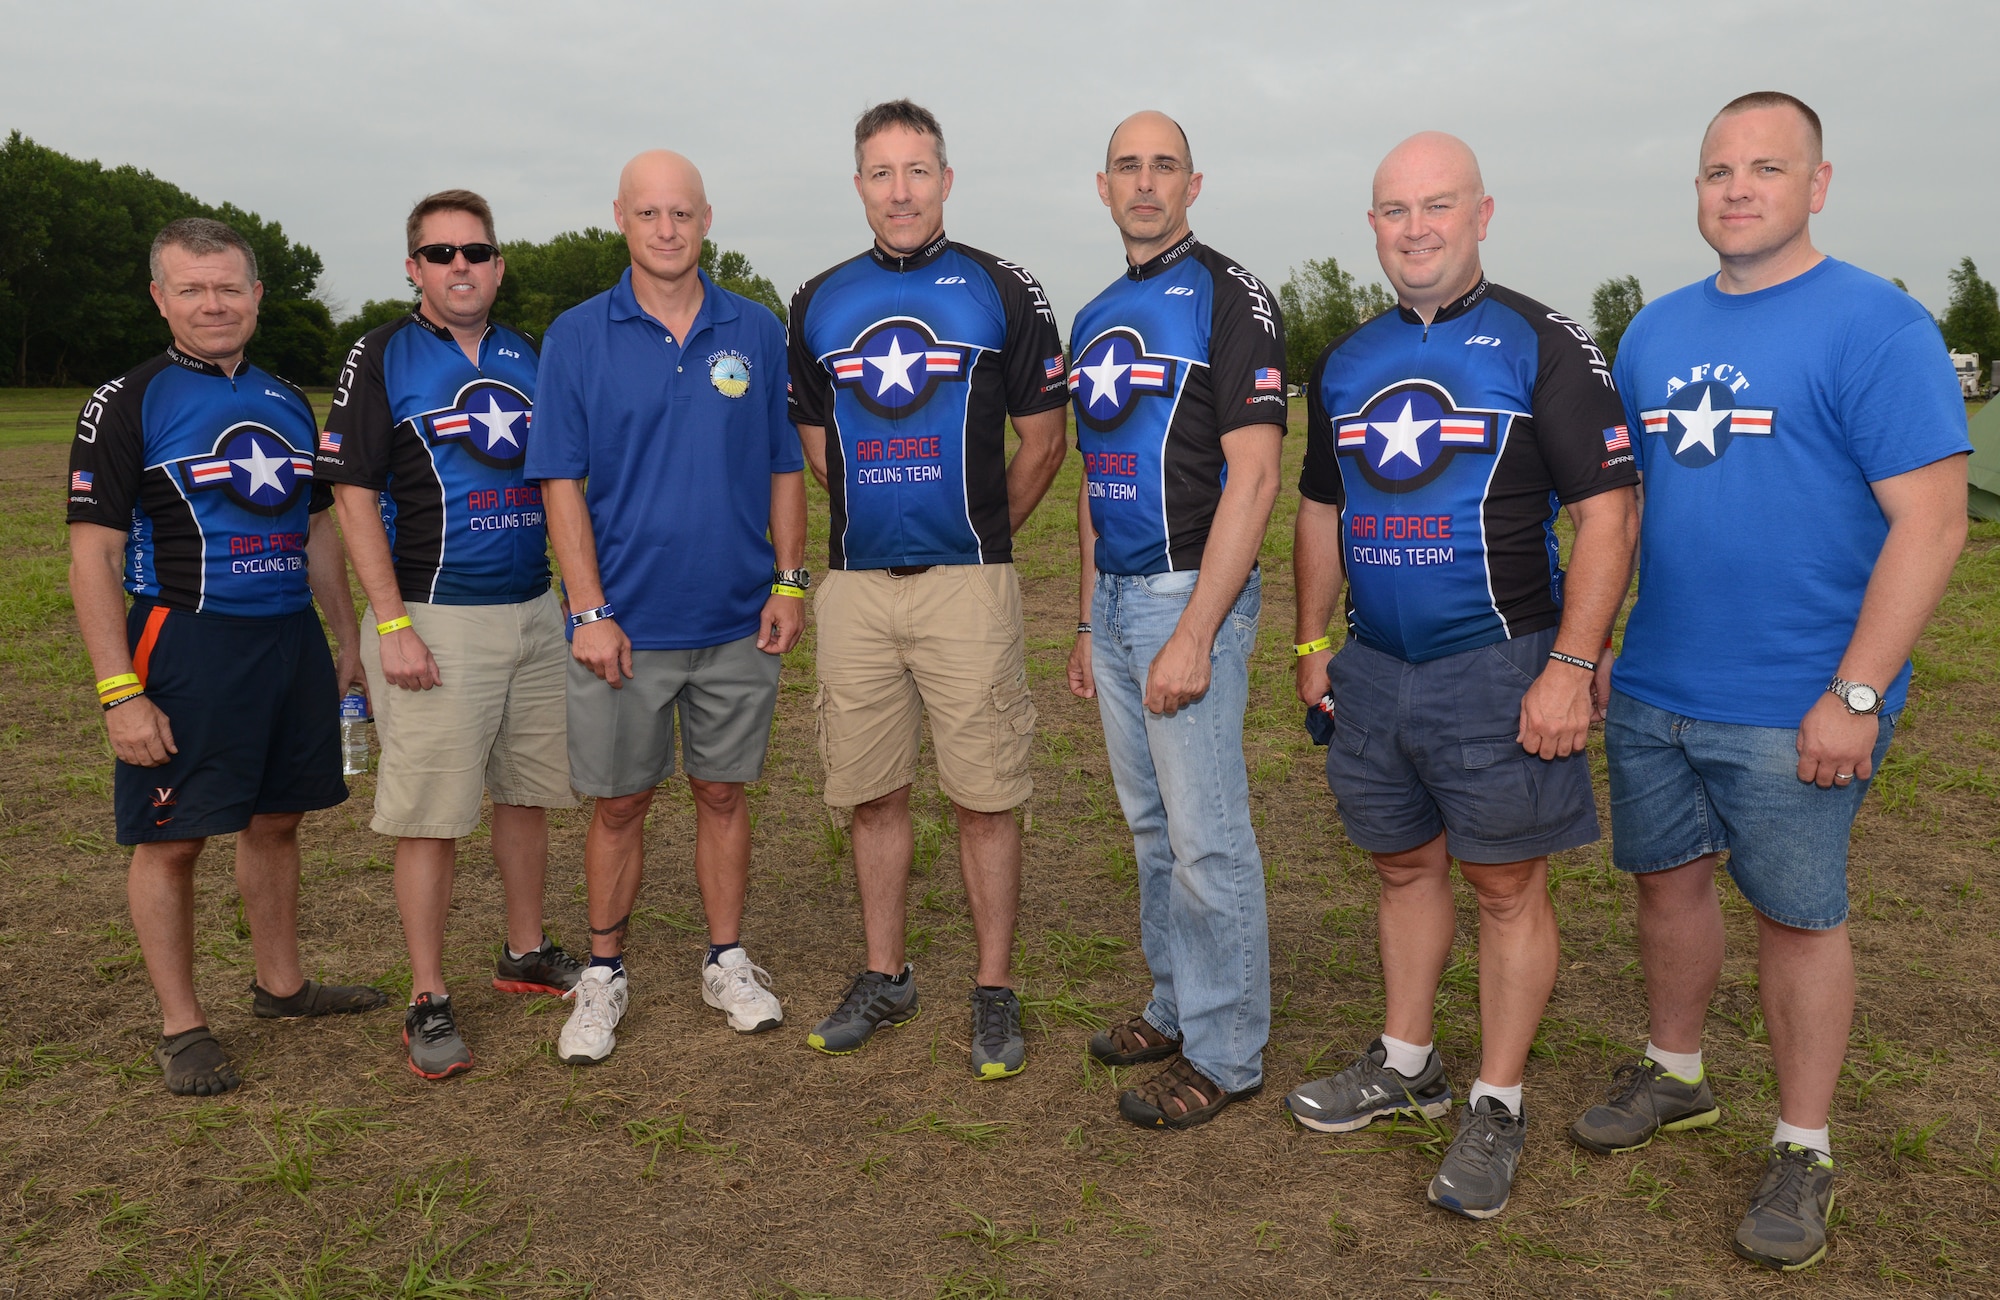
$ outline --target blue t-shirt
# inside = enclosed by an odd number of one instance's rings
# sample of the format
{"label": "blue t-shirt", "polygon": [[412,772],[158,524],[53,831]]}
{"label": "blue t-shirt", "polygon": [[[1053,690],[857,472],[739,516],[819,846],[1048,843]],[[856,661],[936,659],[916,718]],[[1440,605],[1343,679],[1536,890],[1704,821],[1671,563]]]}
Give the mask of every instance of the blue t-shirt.
{"label": "blue t-shirt", "polygon": [[124,586],[131,594],[178,610],[254,618],[292,615],[310,605],[306,548],[310,514],[331,505],[331,490],[314,482],[314,415],[304,396],[291,386],[244,361],[232,376],[173,347],[94,391],[80,414],[70,460],[67,519],[126,531]]}
{"label": "blue t-shirt", "polygon": [[1189,234],[1175,246],[1127,272],[1078,313],[1073,329],[1074,355],[1069,375],[1100,572],[1129,575],[1198,569],[1227,475],[1222,436],[1247,425],[1285,425],[1284,341],[1278,305],[1261,280]]}
{"label": "blue t-shirt", "polygon": [[[1970,450],[1963,404],[1939,330],[1919,302],[1885,280],[1829,257],[1792,280],[1755,293],[1725,295],[1710,277],[1644,307],[1622,339],[1614,368],[1645,480],[1638,595],[1613,677],[1614,688],[1672,713],[1726,723],[1793,729],[1824,693],[1854,632],[1865,589],[1889,528],[1869,485]],[[1892,683],[1880,683],[1888,711],[1902,707],[1910,673],[1907,663]]]}
{"label": "blue t-shirt", "polygon": [[829,566],[838,569],[872,569],[907,565],[1005,563],[1013,559],[1004,445],[1007,419],[1059,407],[1066,401],[1061,339],[1042,288],[1025,268],[940,236],[909,256],[890,255],[877,246],[813,278],[795,294],[789,316],[791,417],[796,424],[824,427],[830,503]]}
{"label": "blue t-shirt", "polygon": [[549,586],[545,522],[539,487],[525,482],[522,471],[533,415],[537,354],[524,336],[502,325],[488,324],[473,365],[448,330],[413,312],[365,334],[348,353],[319,444],[316,469],[321,480],[378,490],[401,597],[406,601],[461,605],[518,603],[541,595]]}
{"label": "blue t-shirt", "polygon": [[602,587],[634,649],[691,649],[723,644],[755,633],[772,583],[774,552],[768,536],[772,475],[803,470],[801,447],[787,417],[785,330],[769,310],[701,278],[705,297],[687,337],[678,340],[636,303],[629,268],[616,286],[557,317],[543,344],[535,422],[524,471],[528,480],[588,479],[586,490]]}

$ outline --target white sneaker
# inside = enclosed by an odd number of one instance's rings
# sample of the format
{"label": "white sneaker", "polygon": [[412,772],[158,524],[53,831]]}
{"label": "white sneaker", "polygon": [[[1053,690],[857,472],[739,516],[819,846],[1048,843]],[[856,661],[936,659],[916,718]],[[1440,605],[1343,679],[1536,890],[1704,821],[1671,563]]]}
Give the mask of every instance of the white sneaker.
{"label": "white sneaker", "polygon": [[724,952],[715,963],[704,963],[702,967],[703,997],[708,1006],[726,1011],[730,1028],[740,1033],[756,1033],[776,1028],[784,1017],[779,1001],[769,989],[769,973],[753,963],[741,946]]}
{"label": "white sneaker", "polygon": [[590,966],[583,971],[569,997],[574,1001],[574,1009],[558,1036],[557,1055],[565,1063],[576,1065],[597,1063],[609,1056],[615,1048],[615,1028],[627,1008],[629,996],[629,981],[622,967],[613,977],[608,967]]}

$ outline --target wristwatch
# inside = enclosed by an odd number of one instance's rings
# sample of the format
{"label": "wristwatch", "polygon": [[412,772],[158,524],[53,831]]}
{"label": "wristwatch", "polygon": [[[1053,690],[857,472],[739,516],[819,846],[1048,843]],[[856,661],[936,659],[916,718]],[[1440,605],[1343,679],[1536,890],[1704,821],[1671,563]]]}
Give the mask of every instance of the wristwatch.
{"label": "wristwatch", "polygon": [[811,584],[811,571],[805,568],[787,570],[778,570],[775,574],[775,583],[795,587],[801,590],[809,589]]}
{"label": "wristwatch", "polygon": [[1866,715],[1878,713],[1884,704],[1879,691],[1868,684],[1849,682],[1835,675],[1827,688],[1829,692],[1840,698],[1851,715]]}

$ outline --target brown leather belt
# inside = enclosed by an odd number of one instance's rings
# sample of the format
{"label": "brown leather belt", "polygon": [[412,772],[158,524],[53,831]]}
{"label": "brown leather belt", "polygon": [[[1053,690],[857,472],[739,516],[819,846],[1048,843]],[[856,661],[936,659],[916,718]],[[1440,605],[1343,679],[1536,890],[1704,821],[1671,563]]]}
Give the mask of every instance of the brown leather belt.
{"label": "brown leather belt", "polygon": [[900,577],[915,576],[929,571],[934,565],[918,565],[892,566],[886,570],[891,576]]}

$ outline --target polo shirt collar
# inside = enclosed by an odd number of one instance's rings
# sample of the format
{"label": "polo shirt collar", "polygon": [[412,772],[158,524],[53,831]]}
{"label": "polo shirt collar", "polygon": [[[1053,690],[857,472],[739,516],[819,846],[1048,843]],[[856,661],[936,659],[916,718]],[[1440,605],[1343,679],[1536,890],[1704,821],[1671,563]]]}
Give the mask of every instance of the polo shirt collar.
{"label": "polo shirt collar", "polygon": [[[739,311],[732,295],[720,289],[705,272],[696,268],[703,287],[703,301],[687,337],[694,337],[706,324],[719,324],[737,319]],[[628,266],[610,292],[609,315],[612,322],[639,319],[652,320],[651,316],[638,304],[632,286],[632,269]]]}
{"label": "polo shirt collar", "polygon": [[1175,245],[1143,263],[1134,265],[1128,263],[1127,276],[1130,280],[1141,281],[1160,273],[1184,260],[1200,243],[1191,230],[1184,238]]}
{"label": "polo shirt collar", "polygon": [[[440,340],[457,346],[455,337],[448,328],[432,321],[418,308],[411,311],[411,319],[418,326],[424,329]],[[481,337],[482,351],[485,340],[493,334],[494,326],[489,318]]]}
{"label": "polo shirt collar", "polygon": [[[1491,281],[1482,274],[1477,284],[1466,294],[1439,308],[1430,324],[1435,325],[1464,314],[1485,299],[1491,287]],[[1423,321],[1419,314],[1407,307],[1399,304],[1398,310],[1405,323],[1423,325]]]}
{"label": "polo shirt collar", "polygon": [[248,370],[249,364],[246,357],[239,364],[234,374],[227,374],[218,366],[211,362],[196,358],[182,351],[174,344],[170,343],[167,349],[167,357],[177,365],[200,374],[233,379]]}
{"label": "polo shirt collar", "polygon": [[947,250],[950,242],[947,234],[941,230],[935,239],[917,252],[905,256],[886,251],[877,243],[871,245],[869,252],[875,263],[885,269],[900,273],[919,270],[931,264]]}

